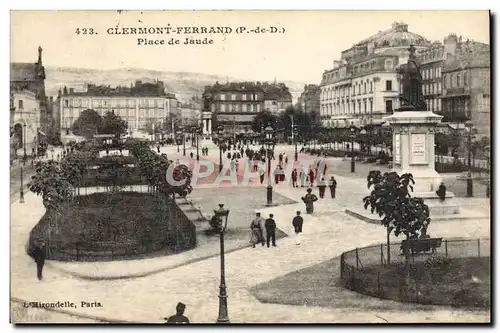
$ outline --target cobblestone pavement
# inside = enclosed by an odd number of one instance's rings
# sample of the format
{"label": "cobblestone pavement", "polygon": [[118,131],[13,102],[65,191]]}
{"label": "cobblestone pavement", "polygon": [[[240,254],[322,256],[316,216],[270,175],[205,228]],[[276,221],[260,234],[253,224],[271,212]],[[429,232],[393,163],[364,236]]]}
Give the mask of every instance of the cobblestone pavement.
{"label": "cobblestone pavement", "polygon": [[[339,192],[344,194],[333,200],[324,199],[318,203],[315,214],[306,216],[301,246],[295,245],[294,239],[289,237],[279,240],[277,248],[246,248],[226,255],[226,279],[229,297],[228,302],[230,319],[236,323],[303,323],[308,322],[331,323],[434,322],[489,322],[490,312],[470,312],[441,307],[432,307],[432,311],[409,311],[402,306],[400,310],[371,310],[347,308],[335,309],[269,304],[261,304],[249,293],[249,288],[258,284],[335,257],[348,250],[385,241],[385,229],[378,225],[368,224],[338,212],[352,200],[359,202],[356,193],[362,193],[366,187],[362,179],[343,179],[339,176]],[[11,297],[31,301],[74,301],[78,307],[69,310],[82,315],[95,316],[109,320],[122,320],[134,322],[162,322],[162,318],[172,313],[178,300],[188,305],[186,313],[193,322],[214,322],[217,316],[220,258],[215,257],[142,278],[98,281],[82,280],[47,266],[42,282],[37,280],[35,263],[26,255],[24,249],[29,232],[43,213],[40,209],[41,199],[29,192],[24,205],[14,201],[11,206]],[[452,222],[436,223],[430,231],[444,237],[456,237],[489,235],[489,220],[481,220],[474,223],[457,224]],[[291,219],[297,209],[303,210],[303,203],[296,203],[291,205],[272,207],[261,210],[264,215],[273,211],[279,228],[286,232],[291,230]],[[274,188],[278,193],[295,200],[305,193],[303,188],[294,189],[287,185],[280,184]],[[101,307],[84,307],[81,302],[100,302]],[[115,263],[109,262],[100,264],[111,270]]]}

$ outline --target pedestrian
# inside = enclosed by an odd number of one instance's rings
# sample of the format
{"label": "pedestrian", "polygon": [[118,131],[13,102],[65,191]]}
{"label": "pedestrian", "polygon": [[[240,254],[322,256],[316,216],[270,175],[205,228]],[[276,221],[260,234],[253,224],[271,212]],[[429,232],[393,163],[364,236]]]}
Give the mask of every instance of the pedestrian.
{"label": "pedestrian", "polygon": [[306,213],[308,214],[312,214],[314,211],[314,202],[318,200],[317,196],[316,195],[311,193],[313,189],[309,188],[307,190],[307,194],[303,197],[301,198],[304,203],[305,203],[306,207]]}
{"label": "pedestrian", "polygon": [[294,188],[297,187],[298,187],[297,182],[297,171],[295,168],[292,172],[291,176],[292,180],[292,184]]}
{"label": "pedestrian", "polygon": [[193,159],[194,155],[192,151],[190,154],[191,159]]}
{"label": "pedestrian", "polygon": [[232,173],[235,169],[235,159],[231,159],[230,164],[230,168]]}
{"label": "pedestrian", "polygon": [[184,317],[184,312],[186,307],[184,303],[179,302],[176,307],[176,314],[170,317],[166,318],[165,319],[167,324],[189,324],[189,320],[185,315]]}
{"label": "pedestrian", "polygon": [[327,185],[324,179],[325,178],[321,178],[321,179],[322,180],[318,181],[319,195],[320,198],[324,198],[326,187]]}
{"label": "pedestrian", "polygon": [[259,170],[260,184],[263,184],[264,179],[265,175],[265,169],[263,165],[262,164]]}
{"label": "pedestrian", "polygon": [[300,215],[301,213],[302,212],[298,211],[295,213],[297,214],[293,219],[292,224],[294,228],[296,241],[296,245],[300,245],[300,233],[302,233],[303,219]]}
{"label": "pedestrian", "polygon": [[228,152],[227,155],[227,159],[231,159],[231,152]]}
{"label": "pedestrian", "polygon": [[42,274],[45,261],[46,257],[46,253],[45,242],[42,240],[37,240],[34,245],[34,249],[32,251],[31,255],[35,262],[36,262],[37,268],[37,276],[38,280],[42,280]]}
{"label": "pedestrian", "polygon": [[157,148],[157,152],[160,153],[160,145],[158,145]]}
{"label": "pedestrian", "polygon": [[274,171],[275,184],[278,185],[280,180],[279,165],[277,165]]}
{"label": "pedestrian", "polygon": [[336,190],[337,183],[334,177],[332,175],[329,181],[329,185],[331,196],[331,198],[335,198]]}
{"label": "pedestrian", "polygon": [[307,174],[307,173],[304,167],[302,166],[300,173],[300,179],[301,187],[305,187],[306,186]]}
{"label": "pedestrian", "polygon": [[314,170],[311,168],[309,171],[309,177],[310,187],[313,187],[314,186],[315,174]]}
{"label": "pedestrian", "polygon": [[288,156],[285,156],[285,164],[288,164]]}
{"label": "pedestrian", "polygon": [[283,156],[281,153],[278,155],[279,165],[281,165],[283,161]]}
{"label": "pedestrian", "polygon": [[444,182],[441,182],[437,191],[436,190],[436,195],[439,197],[441,202],[444,202],[446,197],[446,185],[445,187]]}
{"label": "pedestrian", "polygon": [[256,244],[261,243],[263,247],[265,245],[265,241],[263,237],[263,235],[261,223],[261,219],[260,212],[256,212],[256,218],[252,221],[250,226],[251,232],[250,242],[254,249]]}
{"label": "pedestrian", "polygon": [[275,221],[273,218],[273,214],[270,214],[268,219],[265,221],[266,237],[266,241],[268,249],[270,246],[270,241],[272,241],[272,246],[274,247],[278,246],[276,244],[276,239],[275,235],[276,225]]}

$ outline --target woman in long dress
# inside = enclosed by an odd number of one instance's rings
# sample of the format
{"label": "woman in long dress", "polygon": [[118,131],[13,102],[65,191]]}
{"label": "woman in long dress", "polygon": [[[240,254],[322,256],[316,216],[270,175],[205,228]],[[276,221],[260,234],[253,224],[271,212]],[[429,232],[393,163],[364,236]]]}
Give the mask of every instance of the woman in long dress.
{"label": "woman in long dress", "polygon": [[251,235],[250,242],[254,249],[256,244],[260,243],[264,244],[263,241],[263,236],[261,227],[258,219],[254,219],[251,223],[250,227],[251,231]]}

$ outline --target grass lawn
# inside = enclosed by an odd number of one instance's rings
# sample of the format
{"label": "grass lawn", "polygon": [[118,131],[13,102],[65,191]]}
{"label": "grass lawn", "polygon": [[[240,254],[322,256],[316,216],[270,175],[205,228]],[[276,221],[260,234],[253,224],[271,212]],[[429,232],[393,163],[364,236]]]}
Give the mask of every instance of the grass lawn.
{"label": "grass lawn", "polygon": [[[218,209],[218,203],[224,204],[224,208],[230,210],[228,221],[228,227],[225,239],[235,241],[231,243],[237,247],[249,245],[250,233],[249,227],[251,222],[255,217],[255,210],[262,208],[266,208],[266,188],[244,187],[223,187],[221,188],[214,188],[196,189],[188,196],[192,201],[194,206],[200,209],[205,216],[213,216],[213,210]],[[278,205],[291,204],[296,202],[275,192],[273,194],[273,203]],[[209,242],[218,239],[218,234],[206,237],[198,237],[198,242]],[[278,229],[276,232],[276,239],[286,237],[285,233]],[[263,216],[264,219],[269,216]]]}
{"label": "grass lawn", "polygon": [[[455,304],[464,306],[489,307],[490,274],[489,265],[490,258],[469,258],[453,259],[446,271],[435,276],[435,284],[427,283],[425,288],[419,289],[422,294],[426,295],[427,299],[433,301],[426,304],[408,303],[403,304],[393,300],[380,299],[352,291],[343,287],[340,282],[340,258],[332,259],[255,286],[250,291],[260,302],[294,305],[318,306],[336,308],[361,308],[373,310],[382,310],[399,309],[403,306],[407,309],[432,310],[428,304]],[[375,276],[375,288],[377,271],[386,269],[386,276],[392,274],[397,270],[398,265],[388,267],[372,267],[364,269],[368,275]],[[384,288],[395,287],[394,280],[385,279],[383,283]],[[472,274],[482,283],[476,284],[472,282]],[[425,297],[421,296],[421,300],[425,301]]]}

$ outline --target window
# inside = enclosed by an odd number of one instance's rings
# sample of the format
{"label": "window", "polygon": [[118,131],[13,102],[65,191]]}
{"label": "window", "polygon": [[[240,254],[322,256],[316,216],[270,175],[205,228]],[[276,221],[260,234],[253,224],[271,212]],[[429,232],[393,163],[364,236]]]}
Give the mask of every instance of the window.
{"label": "window", "polygon": [[256,107],[256,112],[259,113],[260,111],[260,104],[257,104]]}
{"label": "window", "polygon": [[361,94],[361,84],[357,84],[358,88],[358,94]]}
{"label": "window", "polygon": [[392,70],[393,68],[393,64],[392,60],[386,60],[385,62],[385,66],[386,70]]}
{"label": "window", "polygon": [[365,81],[364,86],[364,92],[366,95],[367,91],[367,85]]}
{"label": "window", "polygon": [[443,77],[443,82],[442,80],[443,84],[443,89],[446,89],[447,87],[447,81],[446,83],[447,79],[447,75],[445,74]]}
{"label": "window", "polygon": [[356,102],[353,102],[352,106],[353,110],[354,115],[356,112]]}
{"label": "window", "polygon": [[367,113],[367,103],[365,99],[363,103],[364,105],[364,113]]}
{"label": "window", "polygon": [[247,100],[247,95],[246,94],[242,94],[242,100],[245,101]]}
{"label": "window", "polygon": [[67,100],[64,100],[64,105],[65,107],[69,107],[69,100],[65,99]]}
{"label": "window", "polygon": [[392,91],[392,80],[386,80],[386,91]]}
{"label": "window", "polygon": [[[246,106],[246,112],[251,112],[252,110],[251,111],[251,106],[252,105],[248,104]],[[246,96],[245,94],[244,96]]]}
{"label": "window", "polygon": [[468,84],[467,73],[465,73],[464,72],[463,77],[464,86],[467,86]]}
{"label": "window", "polygon": [[370,100],[370,112],[373,112],[373,100]]}
{"label": "window", "polygon": [[220,110],[221,112],[225,112],[226,110],[226,106],[223,102],[220,106]]}
{"label": "window", "polygon": [[386,113],[392,113],[393,111],[393,101],[391,100],[386,100],[385,103],[386,109]]}
{"label": "window", "polygon": [[457,73],[456,78],[456,86],[459,87],[460,87],[460,78],[461,78],[459,73]]}
{"label": "window", "polygon": [[453,83],[452,76],[453,76],[451,73],[448,77],[449,88],[453,88]]}
{"label": "window", "polygon": [[373,93],[373,82],[370,82],[370,93]]}
{"label": "window", "polygon": [[19,110],[23,110],[24,106],[23,108],[23,100],[19,100],[18,103],[18,108]]}
{"label": "window", "polygon": [[231,96],[231,100],[234,101],[236,100],[236,94],[232,94]]}
{"label": "window", "polygon": [[226,94],[220,94],[220,100],[224,101],[226,96],[224,95]]}

